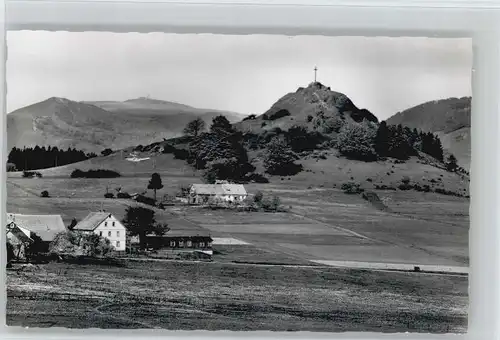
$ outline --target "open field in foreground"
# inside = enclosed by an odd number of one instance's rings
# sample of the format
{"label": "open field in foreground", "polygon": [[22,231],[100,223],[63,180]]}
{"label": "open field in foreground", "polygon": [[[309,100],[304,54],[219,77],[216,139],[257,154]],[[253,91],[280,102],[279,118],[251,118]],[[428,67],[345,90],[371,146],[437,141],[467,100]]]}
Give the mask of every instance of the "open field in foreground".
{"label": "open field in foreground", "polygon": [[398,273],[329,268],[236,265],[216,263],[149,262],[147,266],[139,262],[128,262],[122,267],[54,263],[40,266],[34,270],[8,271],[7,280],[8,293],[7,310],[7,322],[9,326],[92,328],[160,328],[171,329],[316,331],[433,332],[465,332],[467,323],[467,276],[428,275],[420,273]]}

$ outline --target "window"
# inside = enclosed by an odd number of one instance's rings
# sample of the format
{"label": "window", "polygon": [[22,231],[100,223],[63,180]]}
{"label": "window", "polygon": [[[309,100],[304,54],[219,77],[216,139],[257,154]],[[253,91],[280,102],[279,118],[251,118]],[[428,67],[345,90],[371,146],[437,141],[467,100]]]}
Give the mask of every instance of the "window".
{"label": "window", "polygon": [[103,232],[101,230],[99,233],[99,236],[102,236],[103,234]]}
{"label": "window", "polygon": [[112,225],[113,226],[115,226],[115,222],[113,220]]}
{"label": "window", "polygon": [[105,222],[104,225],[107,226],[107,222]]}
{"label": "window", "polygon": [[108,231],[108,237],[112,236],[111,235],[111,231]]}
{"label": "window", "polygon": [[116,247],[120,247],[120,241],[116,241]]}
{"label": "window", "polygon": [[211,247],[212,246],[212,242],[207,242],[207,247]]}
{"label": "window", "polygon": [[117,237],[121,236],[120,235],[120,231],[117,231],[116,234]]}
{"label": "window", "polygon": [[175,247],[175,241],[170,241],[170,247]]}
{"label": "window", "polygon": [[204,242],[200,242],[199,245],[200,249],[201,248],[205,247],[205,243]]}
{"label": "window", "polygon": [[192,247],[192,241],[188,240],[186,245],[188,246],[186,247]]}
{"label": "window", "polygon": [[184,245],[184,241],[179,241],[179,247],[183,247]]}

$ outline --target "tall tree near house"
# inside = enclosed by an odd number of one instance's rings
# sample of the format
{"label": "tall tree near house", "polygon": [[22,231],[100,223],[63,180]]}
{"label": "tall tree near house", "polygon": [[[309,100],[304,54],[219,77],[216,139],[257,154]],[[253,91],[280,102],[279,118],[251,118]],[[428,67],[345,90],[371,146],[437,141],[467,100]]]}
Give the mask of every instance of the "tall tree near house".
{"label": "tall tree near house", "polygon": [[146,238],[148,234],[153,233],[160,236],[167,232],[169,229],[167,224],[163,224],[161,223],[157,224],[154,211],[150,209],[141,207],[128,207],[126,210],[125,217],[122,222],[125,226],[130,236],[139,236],[139,240],[141,249],[146,248],[147,244],[147,240]]}
{"label": "tall tree near house", "polygon": [[41,238],[35,233],[31,233],[30,238],[34,241],[31,243],[26,247],[25,254],[28,259],[30,259],[36,255],[47,251],[45,244]]}
{"label": "tall tree near house", "polygon": [[264,165],[266,172],[272,175],[294,175],[301,171],[303,167],[299,164],[294,163],[298,158],[296,154],[292,151],[290,147],[286,142],[286,141],[278,137],[274,137],[268,144],[268,149],[264,159]]}
{"label": "tall tree near house", "polygon": [[185,134],[196,138],[203,130],[205,130],[206,125],[204,121],[200,118],[196,118],[188,123],[184,129],[183,131],[184,133]]}
{"label": "tall tree near house", "polygon": [[153,190],[154,192],[154,199],[156,202],[157,194],[156,196],[157,190],[164,188],[163,187],[163,186],[161,178],[159,174],[157,173],[153,173],[147,188]]}

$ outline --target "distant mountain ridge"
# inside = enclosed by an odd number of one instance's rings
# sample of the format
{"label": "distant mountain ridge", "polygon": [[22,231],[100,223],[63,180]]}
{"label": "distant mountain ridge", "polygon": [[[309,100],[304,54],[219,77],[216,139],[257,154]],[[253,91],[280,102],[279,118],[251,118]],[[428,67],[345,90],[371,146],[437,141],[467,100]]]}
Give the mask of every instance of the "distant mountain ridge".
{"label": "distant mountain ridge", "polygon": [[208,123],[216,116],[221,114],[227,117],[229,121],[234,122],[241,120],[244,116],[233,112],[196,108],[182,104],[147,98],[140,98],[119,102],[112,101],[80,102],[70,100],[65,98],[53,97],[14,111],[7,115],[8,148],[30,146],[55,146],[62,148],[74,147],[89,152],[99,152],[105,148],[118,149],[141,144],[148,144],[162,139],[176,137],[182,134],[182,130],[189,121],[199,117]]}
{"label": "distant mountain ridge", "polygon": [[457,157],[459,164],[469,169],[471,153],[470,149],[471,103],[471,97],[463,97],[461,98],[451,98],[427,102],[408,109],[398,113],[386,120],[388,124],[396,125],[400,124],[412,128],[416,128],[425,131],[436,133],[440,138],[446,151],[452,153]]}

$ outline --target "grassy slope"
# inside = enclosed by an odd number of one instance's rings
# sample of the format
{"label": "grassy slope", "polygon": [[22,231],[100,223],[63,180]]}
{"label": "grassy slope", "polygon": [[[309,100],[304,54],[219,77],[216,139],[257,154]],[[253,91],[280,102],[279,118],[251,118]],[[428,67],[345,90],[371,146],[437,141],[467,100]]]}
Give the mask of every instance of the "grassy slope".
{"label": "grassy slope", "polygon": [[[8,293],[7,310],[7,322],[9,326],[51,327],[145,328],[230,330],[319,331],[432,332],[465,332],[467,320],[467,277],[430,276],[406,273],[368,272],[357,270],[318,268],[299,268],[243,266],[214,263],[197,263],[151,262],[146,266],[141,262],[128,264],[125,268],[58,264],[42,265],[37,271],[9,272],[7,278]],[[106,285],[95,285],[105,281]]]}

